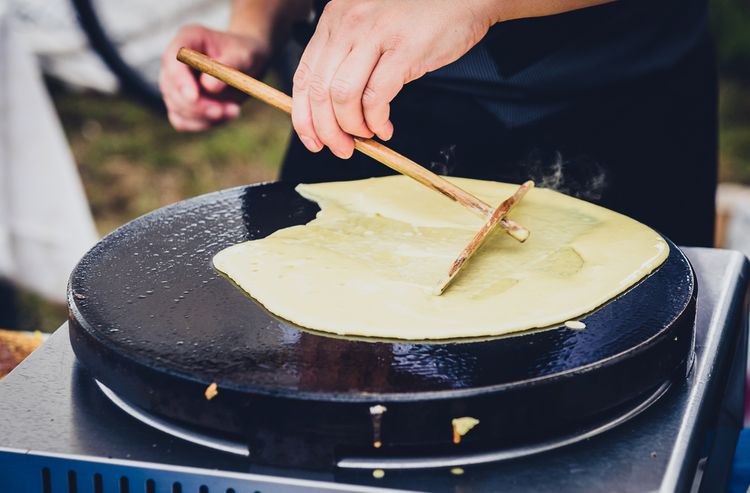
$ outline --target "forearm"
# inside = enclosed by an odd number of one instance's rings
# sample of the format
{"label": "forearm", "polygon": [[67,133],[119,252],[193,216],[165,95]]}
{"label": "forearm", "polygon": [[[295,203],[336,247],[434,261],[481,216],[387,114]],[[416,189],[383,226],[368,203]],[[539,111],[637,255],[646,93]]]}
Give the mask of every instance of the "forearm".
{"label": "forearm", "polygon": [[488,20],[490,25],[497,23],[514,19],[533,17],[539,17],[557,14],[588,7],[609,3],[616,0],[478,0],[473,2],[477,7],[479,15]]}
{"label": "forearm", "polygon": [[229,31],[234,33],[253,36],[259,39],[265,39],[275,43],[286,38],[292,24],[297,21],[302,20],[308,15],[313,5],[313,0],[233,0]]}

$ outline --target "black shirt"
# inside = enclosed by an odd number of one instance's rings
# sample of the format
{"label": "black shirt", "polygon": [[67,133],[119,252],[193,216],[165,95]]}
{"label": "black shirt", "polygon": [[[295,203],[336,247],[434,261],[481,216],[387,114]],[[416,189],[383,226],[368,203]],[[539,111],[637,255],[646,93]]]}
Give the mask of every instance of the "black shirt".
{"label": "black shirt", "polygon": [[617,92],[630,83],[667,73],[708,35],[706,0],[620,0],[615,2],[552,16],[514,20],[494,25],[483,40],[459,60],[427,75],[415,84],[426,84],[473,95],[493,114],[509,127],[521,126],[538,120],[596,96],[599,101],[617,97]]}

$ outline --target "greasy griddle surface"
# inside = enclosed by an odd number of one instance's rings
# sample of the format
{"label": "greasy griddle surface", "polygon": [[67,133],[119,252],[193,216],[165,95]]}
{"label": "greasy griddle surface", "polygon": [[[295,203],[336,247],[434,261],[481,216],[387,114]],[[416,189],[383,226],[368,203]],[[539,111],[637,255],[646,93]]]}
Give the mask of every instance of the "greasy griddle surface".
{"label": "greasy griddle surface", "polygon": [[[69,292],[74,344],[85,337],[87,347],[100,347],[103,354],[116,355],[121,365],[147,368],[170,381],[189,381],[242,392],[310,397],[316,399],[372,400],[377,395],[398,399],[398,395],[521,385],[528,381],[579,370],[623,357],[656,336],[685,310],[693,294],[694,278],[688,262],[675,245],[663,267],[624,294],[581,319],[588,325],[585,330],[558,328],[491,339],[455,343],[391,341],[373,341],[336,337],[304,330],[271,314],[212,267],[211,259],[219,250],[236,243],[265,236],[280,228],[312,221],[319,207],[295,193],[291,184],[278,183],[228,190],[198,197],[154,212],[129,223],[105,238],[85,256],[72,275]],[[106,380],[107,367],[95,372]]]}

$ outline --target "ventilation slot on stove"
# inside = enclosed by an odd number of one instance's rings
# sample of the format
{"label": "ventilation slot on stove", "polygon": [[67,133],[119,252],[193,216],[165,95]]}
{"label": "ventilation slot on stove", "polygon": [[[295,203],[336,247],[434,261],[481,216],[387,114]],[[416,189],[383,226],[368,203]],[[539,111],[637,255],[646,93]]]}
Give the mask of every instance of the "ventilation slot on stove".
{"label": "ventilation slot on stove", "polygon": [[68,492],[71,493],[78,493],[76,472],[71,470],[72,471],[68,471],[67,478],[68,476]]}
{"label": "ventilation slot on stove", "polygon": [[49,468],[42,468],[42,477],[43,493],[52,493],[51,476]]}
{"label": "ventilation slot on stove", "polygon": [[235,485],[230,488],[226,481],[220,479],[215,483],[209,482],[209,478],[204,477],[199,480],[195,477],[189,477],[184,480],[174,481],[175,475],[170,473],[139,471],[123,474],[124,470],[114,471],[106,467],[84,468],[73,470],[68,467],[49,467],[39,467],[41,483],[41,489],[37,493],[195,493],[235,493],[239,491],[251,493],[263,493],[256,489],[244,490]]}
{"label": "ventilation slot on stove", "polygon": [[[86,482],[84,476],[79,477],[79,475],[76,471],[68,470],[66,475],[63,470],[55,470],[58,483],[53,483],[52,473],[50,468],[46,467],[41,469],[42,489],[41,493],[104,493],[104,481],[101,473],[96,473],[91,476],[90,483]],[[120,476],[118,482],[118,488],[116,493],[130,493],[129,480],[127,476]],[[148,480],[145,484],[145,493],[156,493],[156,485],[154,480]],[[64,479],[67,487],[63,488],[60,479]],[[53,490],[53,484],[57,485]],[[173,491],[182,492],[173,489]]]}
{"label": "ventilation slot on stove", "polygon": [[97,473],[93,476],[94,493],[104,493],[103,486],[103,482],[101,474]]}

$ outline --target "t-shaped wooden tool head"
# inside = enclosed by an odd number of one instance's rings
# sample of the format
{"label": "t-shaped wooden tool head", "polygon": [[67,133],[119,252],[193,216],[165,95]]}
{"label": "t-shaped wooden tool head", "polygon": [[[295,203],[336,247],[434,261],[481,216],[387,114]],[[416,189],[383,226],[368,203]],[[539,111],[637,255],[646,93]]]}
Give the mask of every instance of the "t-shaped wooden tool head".
{"label": "t-shaped wooden tool head", "polygon": [[534,181],[527,181],[520,186],[516,192],[497,207],[489,218],[458,256],[451,266],[446,277],[439,283],[433,294],[439,295],[443,294],[450,284],[469,260],[496,228],[510,211],[524,196],[534,185]]}

